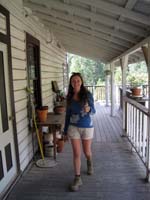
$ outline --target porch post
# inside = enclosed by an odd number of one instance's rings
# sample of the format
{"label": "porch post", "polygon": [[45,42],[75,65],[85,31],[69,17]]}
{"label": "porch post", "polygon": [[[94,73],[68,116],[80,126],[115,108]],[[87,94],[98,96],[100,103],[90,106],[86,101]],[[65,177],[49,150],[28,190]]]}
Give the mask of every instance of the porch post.
{"label": "porch post", "polygon": [[127,134],[126,133],[126,108],[124,100],[123,102],[123,97],[126,96],[126,72],[128,64],[128,55],[124,56],[120,59],[120,61],[122,72],[122,101],[123,117],[123,135]]}
{"label": "porch post", "polygon": [[145,46],[140,47],[142,48],[143,53],[147,67],[148,69],[148,48]]}
{"label": "porch post", "polygon": [[115,116],[115,110],[114,112],[115,106],[115,92],[114,87],[115,89],[114,84],[114,62],[112,62],[111,65],[111,116]]}
{"label": "porch post", "polygon": [[[106,106],[109,106],[109,85],[110,75],[105,75],[105,94]],[[110,66],[109,68],[107,64],[106,69],[110,69]]]}
{"label": "porch post", "polygon": [[[145,61],[147,65],[148,79],[148,100],[149,98],[148,105],[148,110],[150,110],[150,40],[148,40],[148,49],[146,46],[142,46],[142,50],[144,55]],[[147,131],[147,153],[146,151],[147,155],[147,164],[146,179],[147,182],[150,182],[150,116],[149,114],[147,121],[147,126],[148,124]]]}

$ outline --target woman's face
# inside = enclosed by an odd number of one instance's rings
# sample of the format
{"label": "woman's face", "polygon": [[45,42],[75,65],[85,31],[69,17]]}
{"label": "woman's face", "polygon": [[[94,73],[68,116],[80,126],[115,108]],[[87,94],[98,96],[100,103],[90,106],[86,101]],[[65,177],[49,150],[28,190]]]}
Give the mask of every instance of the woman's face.
{"label": "woman's face", "polygon": [[74,92],[79,92],[80,90],[81,84],[82,86],[82,81],[80,77],[77,75],[75,76],[73,76],[71,80],[71,84],[74,90]]}

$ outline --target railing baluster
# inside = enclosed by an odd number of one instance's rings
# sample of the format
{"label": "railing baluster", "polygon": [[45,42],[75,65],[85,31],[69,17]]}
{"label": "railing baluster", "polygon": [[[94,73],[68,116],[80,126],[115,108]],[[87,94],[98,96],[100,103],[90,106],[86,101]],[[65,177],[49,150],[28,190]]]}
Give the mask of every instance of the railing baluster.
{"label": "railing baluster", "polygon": [[133,100],[126,97],[124,99],[127,104],[127,115],[126,113],[127,121],[127,126],[126,135],[132,145],[132,149],[134,148],[137,153],[141,159],[144,164],[146,168],[146,180],[149,181],[150,177],[150,134],[150,118],[148,109],[142,105]]}

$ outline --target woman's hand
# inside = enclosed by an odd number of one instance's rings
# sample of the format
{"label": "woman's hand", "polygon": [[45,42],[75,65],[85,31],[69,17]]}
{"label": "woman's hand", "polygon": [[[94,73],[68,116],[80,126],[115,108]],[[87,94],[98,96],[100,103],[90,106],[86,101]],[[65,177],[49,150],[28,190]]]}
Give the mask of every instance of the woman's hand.
{"label": "woman's hand", "polygon": [[84,106],[84,112],[88,113],[89,111],[90,113],[90,107],[87,102]]}

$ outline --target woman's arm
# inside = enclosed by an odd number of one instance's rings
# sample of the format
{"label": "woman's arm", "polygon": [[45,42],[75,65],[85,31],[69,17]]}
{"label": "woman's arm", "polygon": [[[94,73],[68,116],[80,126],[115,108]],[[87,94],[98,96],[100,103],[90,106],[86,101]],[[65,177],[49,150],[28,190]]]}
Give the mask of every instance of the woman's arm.
{"label": "woman's arm", "polygon": [[88,103],[90,107],[90,111],[89,114],[95,114],[96,112],[94,104],[94,100],[93,96],[89,91],[88,96]]}
{"label": "woman's arm", "polygon": [[64,132],[64,133],[62,134],[67,135],[68,127],[70,122],[70,118],[71,112],[70,108],[67,106],[65,119]]}

